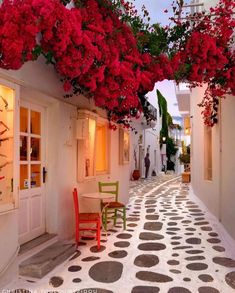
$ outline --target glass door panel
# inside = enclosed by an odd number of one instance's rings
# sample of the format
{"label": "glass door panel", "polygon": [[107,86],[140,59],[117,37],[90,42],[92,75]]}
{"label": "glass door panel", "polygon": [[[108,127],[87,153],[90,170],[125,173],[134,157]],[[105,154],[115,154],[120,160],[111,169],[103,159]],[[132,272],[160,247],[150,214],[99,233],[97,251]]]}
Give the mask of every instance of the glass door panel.
{"label": "glass door panel", "polygon": [[31,181],[31,188],[40,187],[41,185],[41,164],[32,164],[31,167],[31,177],[30,175]]}
{"label": "glass door panel", "polygon": [[20,110],[20,132],[22,132],[27,133],[28,131],[28,109],[23,107],[21,107]]}
{"label": "glass door panel", "polygon": [[31,118],[30,125],[31,130],[31,134],[41,135],[41,114],[40,112],[32,111],[32,109],[30,114]]}
{"label": "glass door panel", "polygon": [[40,147],[41,143],[41,139],[39,138],[31,137],[30,155],[31,162],[32,161],[40,161],[41,157],[41,151]]}
{"label": "glass door panel", "polygon": [[20,160],[23,161],[27,161],[28,159],[28,137],[26,136],[21,135],[20,138]]}
{"label": "glass door panel", "polygon": [[28,189],[32,188],[41,187],[41,112],[34,111],[29,109],[25,107],[20,107],[20,128],[21,132],[20,139],[20,159],[21,163],[20,168],[20,189]]}
{"label": "glass door panel", "polygon": [[20,189],[22,190],[27,189],[29,188],[28,181],[28,165],[20,165]]}

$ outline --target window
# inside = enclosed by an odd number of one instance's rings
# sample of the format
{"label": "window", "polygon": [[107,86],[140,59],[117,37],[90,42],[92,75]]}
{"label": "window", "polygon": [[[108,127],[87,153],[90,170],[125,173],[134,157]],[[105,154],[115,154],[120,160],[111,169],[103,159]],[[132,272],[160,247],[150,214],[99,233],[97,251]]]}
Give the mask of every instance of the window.
{"label": "window", "polygon": [[96,130],[96,173],[103,173],[108,171],[108,144],[107,129],[107,125],[105,124],[98,124]]}
{"label": "window", "polygon": [[91,118],[89,118],[88,121],[88,139],[86,139],[85,144],[85,177],[95,176],[94,175],[94,162],[95,144],[95,140],[96,124],[96,120]]}
{"label": "window", "polygon": [[207,126],[205,126],[204,129],[204,176],[205,180],[212,180],[212,128]]}
{"label": "window", "polygon": [[18,207],[18,166],[18,153],[13,151],[18,148],[17,129],[15,123],[18,113],[18,109],[16,101],[17,97],[16,96],[18,92],[17,88],[14,89],[4,85],[0,85],[0,213],[9,211],[14,209]]}
{"label": "window", "polygon": [[109,163],[108,156],[109,152],[108,127],[106,121],[104,121],[95,114],[89,111],[81,110],[78,118],[77,123],[78,155],[77,168],[78,177],[78,181],[82,181],[85,179],[91,178],[97,175],[107,173],[109,169]]}

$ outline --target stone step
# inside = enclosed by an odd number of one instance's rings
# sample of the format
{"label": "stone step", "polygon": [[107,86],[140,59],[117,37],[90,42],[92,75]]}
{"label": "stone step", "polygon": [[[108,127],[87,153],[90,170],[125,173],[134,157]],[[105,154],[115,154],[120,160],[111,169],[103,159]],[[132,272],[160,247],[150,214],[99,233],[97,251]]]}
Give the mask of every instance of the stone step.
{"label": "stone step", "polygon": [[72,255],[76,250],[75,244],[69,244],[61,241],[57,241],[57,242],[51,245],[34,255],[22,262],[19,266],[19,274],[22,276],[32,278],[36,278],[40,279],[50,272],[56,267],[62,263]]}
{"label": "stone step", "polygon": [[30,251],[36,247],[37,247],[54,238],[58,235],[54,234],[52,234],[46,233],[36,238],[21,245],[20,248],[19,255],[21,255],[27,253],[29,251]]}

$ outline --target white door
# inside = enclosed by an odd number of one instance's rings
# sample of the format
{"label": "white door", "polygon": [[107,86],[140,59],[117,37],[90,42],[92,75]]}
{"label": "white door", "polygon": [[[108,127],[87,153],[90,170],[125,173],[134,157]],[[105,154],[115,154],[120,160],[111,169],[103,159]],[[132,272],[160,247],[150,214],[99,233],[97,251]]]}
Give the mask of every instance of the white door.
{"label": "white door", "polygon": [[45,233],[45,187],[43,175],[45,160],[45,152],[44,125],[43,125],[45,113],[44,108],[27,102],[21,102],[20,109],[20,181],[19,204],[19,243],[22,244],[35,238]]}

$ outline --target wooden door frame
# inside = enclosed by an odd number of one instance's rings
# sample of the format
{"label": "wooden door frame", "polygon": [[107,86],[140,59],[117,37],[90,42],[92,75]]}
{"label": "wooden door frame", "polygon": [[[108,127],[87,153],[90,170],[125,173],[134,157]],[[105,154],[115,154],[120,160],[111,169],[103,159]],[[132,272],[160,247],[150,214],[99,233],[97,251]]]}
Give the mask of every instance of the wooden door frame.
{"label": "wooden door frame", "polygon": [[[41,116],[41,164],[40,162],[41,168],[41,188],[43,196],[42,200],[43,220],[42,218],[44,230],[42,233],[46,232],[46,216],[47,215],[46,210],[46,187],[44,182],[43,184],[42,172],[42,168],[45,166],[46,150],[46,108],[42,105],[39,104],[41,103],[35,103],[33,100],[21,98],[19,105],[19,108],[24,107],[28,109],[29,109],[29,114],[31,110],[39,111],[42,113]],[[21,236],[21,238],[19,234],[19,243],[22,244],[35,238],[39,236],[35,233],[36,237],[32,236],[32,238]],[[36,189],[32,188],[25,190],[20,190],[20,187],[19,190],[19,202],[20,200],[20,194],[24,193],[33,192],[37,193],[37,187]],[[28,180],[30,177],[30,168],[28,171]],[[20,139],[20,128],[19,130],[18,139]],[[31,165],[29,160],[27,160],[28,162],[28,166]],[[31,219],[31,215],[29,214],[29,221]],[[19,124],[20,122],[20,112],[19,114]],[[31,225],[31,222],[29,222],[28,225]],[[20,159],[19,161],[19,168],[20,166]],[[32,212],[29,209],[29,213]],[[19,175],[20,177],[20,173],[19,171]]]}

